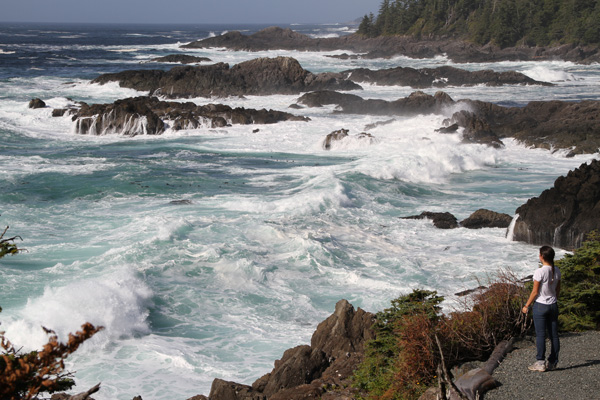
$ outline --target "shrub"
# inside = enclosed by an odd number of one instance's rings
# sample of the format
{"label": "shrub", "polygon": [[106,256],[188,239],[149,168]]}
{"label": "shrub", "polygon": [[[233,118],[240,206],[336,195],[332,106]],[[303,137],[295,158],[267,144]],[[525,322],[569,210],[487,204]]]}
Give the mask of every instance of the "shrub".
{"label": "shrub", "polygon": [[74,386],[74,382],[71,378],[71,373],[65,371],[64,361],[67,356],[75,351],[86,340],[90,338],[96,333],[103,329],[103,327],[95,327],[89,323],[82,325],[82,330],[70,335],[68,340],[65,344],[58,341],[55,332],[45,329],[50,336],[48,342],[41,351],[35,351],[22,354],[0,333],[0,346],[4,352],[0,356],[0,398],[13,400],[24,399],[36,399],[40,393],[46,392],[51,393],[61,390],[67,390]]}
{"label": "shrub", "polygon": [[8,225],[0,236],[0,258],[4,257],[4,256],[9,254],[14,255],[23,250],[18,248],[13,242],[18,238],[22,240],[19,235],[11,238],[4,239],[4,236],[9,229]]}
{"label": "shrub", "polygon": [[[365,353],[365,359],[353,376],[353,385],[365,393],[367,399],[402,399],[395,394],[400,393],[394,385],[395,380],[402,379],[400,385],[407,384],[412,385],[412,381],[420,372],[414,372],[410,367],[403,370],[411,377],[402,377],[403,364],[410,362],[414,355],[428,347],[415,340],[406,340],[414,335],[426,335],[419,338],[425,341],[425,336],[429,337],[430,328],[439,317],[440,308],[439,304],[443,301],[443,297],[437,296],[437,291],[415,290],[411,293],[399,297],[391,301],[391,307],[376,314],[376,321],[373,327],[375,334],[375,338],[367,343]],[[415,326],[425,325],[429,328],[419,333],[415,332]],[[403,349],[407,349],[405,353],[401,355]],[[420,365],[416,370],[422,370]]]}
{"label": "shrub", "polygon": [[560,329],[564,331],[579,331],[593,329],[600,329],[600,234],[596,231],[589,234],[580,248],[576,249],[572,255],[567,255],[556,263],[561,272],[561,291],[559,299],[560,312],[559,317]]}
{"label": "shrub", "polygon": [[442,360],[435,341],[436,334],[441,342],[445,365],[450,367],[464,361],[487,358],[500,341],[520,335],[528,328],[527,320],[520,312],[529,292],[512,274],[506,272],[498,275],[485,290],[476,292],[459,305],[461,309],[442,316],[440,304],[444,299],[435,292],[420,289],[391,301],[392,307],[377,314],[377,320],[374,326],[376,338],[367,343],[364,360],[354,374],[353,383],[363,394],[365,399],[398,400],[418,398],[433,381],[437,373],[437,367]]}
{"label": "shrub", "polygon": [[[73,353],[82,343],[104,328],[100,326],[96,327],[89,323],[85,323],[80,331],[70,335],[66,343],[59,342],[54,331],[43,328],[49,336],[49,342],[44,345],[42,350],[26,353],[22,353],[12,345],[8,339],[0,331],[0,400],[20,400],[37,399],[41,393],[51,393],[70,389],[75,385],[71,373],[65,370],[64,360],[68,355]],[[0,259],[7,254],[16,254],[23,250],[17,248],[13,241],[19,236],[7,239],[2,239],[8,228],[8,226],[0,236]],[[99,390],[97,386],[90,390]]]}

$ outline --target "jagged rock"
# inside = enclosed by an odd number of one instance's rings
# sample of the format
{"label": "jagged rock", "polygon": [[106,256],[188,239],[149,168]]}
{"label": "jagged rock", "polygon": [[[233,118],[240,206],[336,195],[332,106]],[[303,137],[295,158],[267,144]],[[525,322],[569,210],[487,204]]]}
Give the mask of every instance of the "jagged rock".
{"label": "jagged rock", "polygon": [[330,73],[314,74],[302,68],[298,61],[290,57],[278,57],[274,58],[260,58],[243,62],[231,67],[227,64],[221,63],[205,66],[183,66],[175,67],[168,71],[152,70],[133,70],[101,75],[91,83],[103,84],[113,81],[119,82],[120,86],[148,92],[152,95],[158,95],[170,98],[259,95],[286,94],[294,94],[316,90],[328,89],[333,90],[349,90],[362,89],[359,85],[343,78],[341,74]]}
{"label": "jagged rock", "polygon": [[194,396],[186,400],[209,400],[209,398],[203,395],[197,395],[195,396]]}
{"label": "jagged rock", "polygon": [[398,115],[407,116],[430,113],[437,114],[441,114],[447,106],[453,105],[454,101],[445,92],[438,92],[433,96],[420,91],[414,92],[407,97],[392,101],[388,101],[376,99],[364,99],[357,95],[340,93],[329,91],[318,91],[305,94],[298,99],[298,102],[309,107],[319,107],[330,104],[337,104],[339,108],[338,112],[354,114],[387,115]]}
{"label": "jagged rock", "polygon": [[435,130],[435,132],[437,132],[445,134],[454,133],[459,129],[459,125],[456,123],[453,124],[445,127],[442,127],[438,129]]}
{"label": "jagged rock", "polygon": [[250,386],[239,384],[234,382],[226,381],[217,378],[213,380],[209,397],[210,400],[267,400],[267,397],[254,391]]}
{"label": "jagged rock", "polygon": [[[327,135],[323,142],[322,146],[324,150],[331,150],[334,142],[339,142],[350,136],[348,134],[349,130],[345,129],[341,129],[331,133]],[[362,132],[354,136],[357,140],[361,141],[365,141],[371,144],[377,141],[375,137],[370,134],[366,132]]]}
{"label": "jagged rock", "polygon": [[164,130],[164,123],[151,109],[147,98],[141,97],[133,98],[115,101],[113,104],[97,104],[90,106],[85,103],[74,117],[76,124],[75,131],[80,134],[90,134],[95,135],[114,134],[114,133],[132,136],[143,134],[154,135],[161,134]]}
{"label": "jagged rock", "polygon": [[310,346],[304,345],[286,351],[281,360],[276,361],[273,371],[255,381],[252,387],[215,379],[211,389],[210,400],[297,400],[306,398],[341,399],[345,397],[332,397],[327,393],[350,393],[354,390],[349,385],[352,374],[362,359],[365,342],[374,337],[371,328],[374,321],[374,315],[359,308],[355,311],[352,305],[345,300],[340,300],[336,305],[335,312],[318,326],[312,337]]}
{"label": "jagged rock", "polygon": [[336,131],[335,131],[327,135],[323,143],[322,147],[326,150],[330,150],[332,141],[338,141],[348,136],[348,134],[349,130],[345,129],[341,129]]}
{"label": "jagged rock", "polygon": [[330,357],[336,358],[341,358],[346,357],[348,353],[362,352],[366,341],[373,338],[371,327],[374,321],[374,315],[359,308],[355,311],[352,305],[347,300],[340,300],[336,305],[334,313],[324,321],[319,324],[311,339],[311,347],[322,351]]}
{"label": "jagged rock", "polygon": [[204,62],[211,62],[212,60],[206,57],[200,57],[183,54],[172,54],[167,56],[159,57],[155,58],[149,61],[157,62],[176,63],[186,64],[190,64]]}
{"label": "jagged rock", "polygon": [[30,100],[28,107],[32,109],[44,108],[46,107],[46,103],[42,100],[38,98],[33,98],[35,99]]}
{"label": "jagged rock", "polygon": [[325,353],[318,349],[314,349],[307,345],[303,345],[285,351],[281,360],[276,361],[273,371],[256,381],[252,386],[253,389],[269,397],[283,389],[293,388],[300,385],[307,384],[320,377],[329,365],[329,359]]}
{"label": "jagged rock", "polygon": [[346,74],[348,79],[358,83],[367,82],[379,85],[390,85],[409,86],[415,88],[421,88],[455,86],[468,86],[479,85],[496,86],[512,84],[553,86],[551,84],[534,80],[521,73],[515,71],[497,72],[490,70],[469,71],[449,66],[444,67],[416,69],[408,67],[399,67],[388,69],[373,70],[362,68],[343,71],[342,74]]}
{"label": "jagged rock", "polygon": [[429,212],[425,211],[418,215],[405,217],[401,219],[429,219],[433,221],[434,226],[440,229],[453,229],[459,226],[458,222],[455,216],[448,212]]}
{"label": "jagged rock", "polygon": [[589,164],[583,164],[578,168],[569,172],[566,177],[562,176],[556,179],[553,187],[542,192],[540,196],[531,199],[517,209],[518,218],[515,223],[513,239],[537,245],[548,245],[571,250],[580,246],[588,232],[600,229],[600,161],[594,160]]}
{"label": "jagged rock", "polygon": [[513,217],[504,213],[499,213],[484,209],[479,209],[473,213],[467,218],[460,222],[460,226],[471,229],[490,228],[508,228],[511,222]]}
{"label": "jagged rock", "polygon": [[73,117],[76,132],[82,134],[92,134],[96,135],[111,134],[119,134],[131,136],[142,134],[149,134],[154,135],[163,133],[166,128],[165,122],[171,124],[173,130],[188,129],[194,129],[204,125],[213,128],[223,127],[232,124],[271,124],[283,121],[308,121],[309,119],[284,112],[263,109],[259,110],[242,108],[232,108],[226,105],[214,104],[199,106],[191,102],[170,102],[160,101],[154,97],[137,97],[115,101],[113,104],[82,105]]}

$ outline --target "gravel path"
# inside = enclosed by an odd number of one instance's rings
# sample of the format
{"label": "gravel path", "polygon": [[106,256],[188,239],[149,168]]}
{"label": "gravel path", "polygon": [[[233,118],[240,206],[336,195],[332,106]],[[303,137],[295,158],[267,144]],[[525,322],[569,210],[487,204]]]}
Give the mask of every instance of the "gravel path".
{"label": "gravel path", "polygon": [[[527,366],[535,362],[535,345],[534,338],[523,340],[515,343],[514,349],[494,371],[493,376],[500,382],[501,386],[484,394],[484,400],[585,400],[600,399],[600,331],[590,331],[582,333],[569,333],[560,335],[561,347],[558,366],[556,370],[541,373],[527,370]],[[546,356],[550,353],[548,343],[547,350]]]}

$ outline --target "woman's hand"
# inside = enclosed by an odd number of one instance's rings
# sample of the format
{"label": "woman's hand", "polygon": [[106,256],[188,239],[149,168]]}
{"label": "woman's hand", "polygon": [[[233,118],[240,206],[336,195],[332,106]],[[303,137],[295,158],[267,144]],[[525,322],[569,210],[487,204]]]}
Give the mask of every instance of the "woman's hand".
{"label": "woman's hand", "polygon": [[529,306],[528,308],[528,306],[524,306],[522,309],[522,313],[527,314]]}

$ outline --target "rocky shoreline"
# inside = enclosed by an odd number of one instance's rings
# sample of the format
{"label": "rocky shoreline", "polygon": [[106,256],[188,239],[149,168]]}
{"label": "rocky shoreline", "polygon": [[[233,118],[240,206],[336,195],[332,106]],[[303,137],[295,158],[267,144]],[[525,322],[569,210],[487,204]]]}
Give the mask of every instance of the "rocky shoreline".
{"label": "rocky shoreline", "polygon": [[228,32],[222,35],[193,42],[182,46],[182,48],[199,48],[220,47],[240,51],[262,51],[279,49],[305,51],[329,51],[346,50],[360,54],[346,57],[367,58],[390,58],[397,55],[402,55],[414,58],[431,58],[436,56],[445,55],[451,60],[458,63],[471,62],[494,62],[519,60],[523,61],[562,60],[588,64],[600,61],[600,50],[594,46],[580,46],[571,44],[554,47],[519,47],[501,48],[491,45],[480,46],[460,40],[442,38],[426,40],[421,40],[405,36],[382,36],[374,38],[366,38],[356,34],[333,38],[313,38],[281,27],[270,27],[251,35],[244,35],[237,31]]}
{"label": "rocky shoreline", "polygon": [[[303,94],[291,108],[316,107],[335,104],[337,113],[401,116],[425,113],[443,114],[449,109],[457,109],[439,130],[439,134],[462,132],[464,141],[501,147],[503,138],[514,138],[530,146],[546,148],[550,150],[567,149],[570,155],[599,152],[600,143],[600,101],[567,102],[553,101],[532,102],[524,107],[502,107],[492,103],[465,99],[456,101],[442,91],[432,96],[419,91],[396,101],[369,99],[339,91],[360,90],[360,81],[384,85],[407,85],[415,88],[481,84],[494,85],[510,84],[545,85],[515,72],[499,74],[489,70],[471,73],[452,67],[419,70],[402,68],[377,71],[358,69],[335,73],[314,74],[302,68],[297,60],[287,57],[257,59],[231,66],[225,63],[197,66],[179,66],[168,70],[137,70],[101,75],[93,83],[119,82],[121,86],[147,92],[148,96],[119,100],[111,104],[75,104],[70,108],[54,110],[53,117],[71,116],[78,134],[159,135],[167,129],[193,129],[203,126],[217,128],[235,124],[268,124],[283,121],[309,121],[304,117],[282,111],[235,108],[220,104],[199,106],[191,102],[170,102],[158,98],[179,98],[285,94]],[[280,360],[275,361],[273,370],[250,385],[215,379],[208,397],[199,394],[188,400],[290,400],[312,398],[339,400],[355,398],[356,393],[350,384],[352,374],[363,358],[364,345],[372,336],[373,315],[342,300],[336,304],[334,313],[317,327],[309,345],[302,345],[285,351]],[[453,61],[551,60],[556,58],[584,63],[600,61],[598,49],[568,45],[557,48],[520,48],[502,49],[447,40],[418,41],[404,37],[385,37],[366,39],[356,35],[317,40],[282,28],[269,28],[249,36],[234,32],[188,44],[183,48],[224,47],[234,50],[256,51],[274,49],[320,51],[347,50],[362,54],[347,57],[391,57],[398,54],[421,58],[445,54]],[[518,218],[514,228],[514,239],[536,244],[543,242],[566,248],[576,247],[586,232],[600,228],[600,162],[594,161],[557,180],[554,187],[517,209]],[[452,214],[424,212],[408,219],[431,219],[438,228],[507,228],[513,220],[509,215],[479,210],[459,223]],[[348,136],[347,129],[329,133],[323,143],[324,150]],[[207,60],[168,58],[156,62],[200,63]],[[45,108],[43,101],[33,99],[30,108]],[[359,137],[372,142],[378,139],[363,131]]]}

